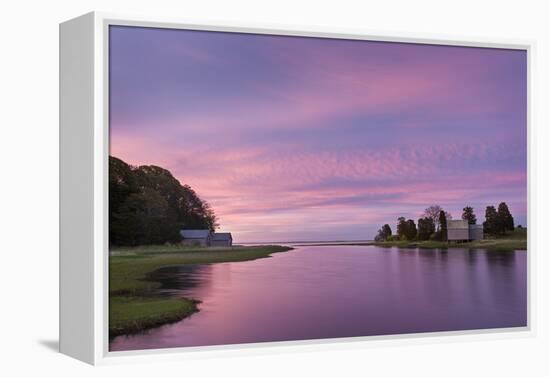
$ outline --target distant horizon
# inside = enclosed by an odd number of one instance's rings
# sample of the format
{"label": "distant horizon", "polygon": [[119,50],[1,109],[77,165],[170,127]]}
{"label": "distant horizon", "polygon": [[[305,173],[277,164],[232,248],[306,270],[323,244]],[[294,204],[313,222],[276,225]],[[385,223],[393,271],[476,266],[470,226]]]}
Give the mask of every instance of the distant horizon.
{"label": "distant horizon", "polygon": [[381,225],[388,223],[394,232],[399,215],[417,221],[426,207],[439,204],[457,220],[465,206],[473,206],[479,223],[484,223],[485,206],[506,202],[517,223],[527,228],[527,79],[526,51],[516,50],[216,32],[110,26],[110,153],[133,165],[157,165],[170,170],[182,184],[188,184],[213,207],[221,222],[220,232],[231,232],[236,243],[348,242],[372,240]]}

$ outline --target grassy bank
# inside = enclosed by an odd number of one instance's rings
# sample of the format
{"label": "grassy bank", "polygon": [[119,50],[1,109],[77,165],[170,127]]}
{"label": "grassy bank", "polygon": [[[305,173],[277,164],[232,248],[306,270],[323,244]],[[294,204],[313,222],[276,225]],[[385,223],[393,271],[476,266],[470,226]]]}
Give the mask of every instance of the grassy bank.
{"label": "grassy bank", "polygon": [[[413,248],[436,249],[462,248],[471,249],[478,249],[502,251],[527,250],[527,228],[520,228],[493,239],[487,239],[460,243],[437,241],[386,241],[378,242],[372,241],[352,243],[331,243],[319,244],[318,246],[332,246],[338,245],[363,246],[371,245],[383,247]],[[311,246],[317,246],[312,244]]]}
{"label": "grassy bank", "polygon": [[200,248],[178,245],[168,246],[149,246],[130,248],[115,248],[111,250],[109,270],[109,289],[110,293],[109,320],[109,332],[111,337],[118,335],[137,332],[164,324],[174,322],[186,317],[198,310],[197,306],[199,302],[193,299],[171,298],[159,297],[155,295],[155,289],[159,287],[159,283],[147,279],[150,273],[162,267],[191,264],[198,264],[245,261],[268,257],[273,253],[286,251],[292,248],[280,246],[237,246],[230,249],[226,248]]}
{"label": "grassy bank", "polygon": [[379,242],[373,243],[378,246],[389,247],[395,246],[398,247],[415,247],[431,249],[438,248],[457,248],[478,249],[504,251],[523,250],[527,249],[527,228],[517,228],[513,231],[502,235],[496,238],[486,239],[460,243],[450,242],[450,243],[438,241],[420,241],[416,242],[404,241],[391,241]]}
{"label": "grassy bank", "polygon": [[388,247],[414,248],[435,249],[461,248],[506,251],[523,250],[527,250],[527,240],[487,239],[461,243],[450,243],[438,241],[419,241],[415,242],[405,241],[396,241],[376,242],[370,243],[377,246]]}

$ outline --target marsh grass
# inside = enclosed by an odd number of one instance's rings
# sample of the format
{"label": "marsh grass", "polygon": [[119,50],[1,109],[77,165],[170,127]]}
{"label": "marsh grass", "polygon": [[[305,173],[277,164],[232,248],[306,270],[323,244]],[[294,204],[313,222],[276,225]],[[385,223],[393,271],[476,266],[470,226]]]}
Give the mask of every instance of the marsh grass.
{"label": "marsh grass", "polygon": [[245,261],[268,257],[274,253],[287,251],[293,248],[275,245],[269,246],[237,246],[229,248],[203,248],[178,245],[162,245],[160,246],[143,246],[131,248],[113,248],[110,253],[109,274],[109,329],[110,337],[138,332],[150,328],[180,320],[198,311],[198,301],[192,298],[169,298],[156,296],[155,291],[161,284],[148,278],[150,273],[163,267],[191,264],[200,264]]}
{"label": "marsh grass", "polygon": [[384,241],[378,242],[374,241],[351,243],[334,243],[312,244],[309,246],[366,246],[371,245],[383,247],[413,248],[436,249],[450,249],[454,248],[471,249],[480,249],[492,251],[504,251],[527,250],[527,228],[517,228],[512,232],[508,232],[497,237],[474,241],[464,242],[424,241]]}

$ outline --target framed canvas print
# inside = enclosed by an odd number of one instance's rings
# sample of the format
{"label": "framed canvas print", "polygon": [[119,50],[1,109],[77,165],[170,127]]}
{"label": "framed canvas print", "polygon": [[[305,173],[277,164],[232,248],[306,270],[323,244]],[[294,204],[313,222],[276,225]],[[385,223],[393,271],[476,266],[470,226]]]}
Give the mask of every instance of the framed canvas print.
{"label": "framed canvas print", "polygon": [[317,30],[288,30],[247,28],[240,25],[204,25],[91,13],[61,24],[60,31],[60,219],[60,350],[92,364],[128,356],[153,357],[159,353],[301,344],[415,337],[531,332],[530,310],[529,179],[529,72],[531,44],[514,42],[438,40],[407,36],[379,36]]}

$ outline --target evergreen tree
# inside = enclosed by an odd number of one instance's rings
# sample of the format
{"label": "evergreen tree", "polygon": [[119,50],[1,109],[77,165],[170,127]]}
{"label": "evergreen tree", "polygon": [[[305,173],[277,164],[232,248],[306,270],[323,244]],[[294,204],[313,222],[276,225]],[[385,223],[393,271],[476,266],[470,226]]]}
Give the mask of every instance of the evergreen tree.
{"label": "evergreen tree", "polygon": [[499,234],[503,234],[507,231],[514,231],[514,220],[512,216],[506,203],[505,202],[501,202],[498,207],[497,214],[497,229]]}
{"label": "evergreen tree", "polygon": [[417,228],[415,223],[414,220],[410,219],[408,219],[406,223],[406,236],[407,240],[415,240],[417,235]]}
{"label": "evergreen tree", "polygon": [[463,220],[467,220],[470,225],[476,224],[477,222],[476,216],[472,207],[468,206],[467,206],[463,208],[463,212],[462,217]]}
{"label": "evergreen tree", "polygon": [[497,212],[494,206],[488,206],[486,207],[485,216],[485,221],[483,224],[484,233],[490,235],[494,235],[498,234],[499,230],[499,228]]}
{"label": "evergreen tree", "polygon": [[399,217],[398,219],[397,230],[397,234],[400,239],[406,239],[407,237],[407,227],[408,229],[407,223],[404,217]]}
{"label": "evergreen tree", "polygon": [[379,229],[377,234],[375,237],[375,241],[379,242],[386,241],[392,236],[392,232],[391,228],[388,224],[384,224],[381,229]]}
{"label": "evergreen tree", "polygon": [[423,217],[425,218],[420,218],[418,221],[418,240],[428,240],[435,232],[435,225],[432,218],[430,217]]}
{"label": "evergreen tree", "polygon": [[439,214],[440,232],[440,237],[442,241],[447,241],[447,219],[445,211],[441,210]]}
{"label": "evergreen tree", "polygon": [[392,235],[392,231],[390,226],[388,225],[390,224],[384,224],[383,227],[382,227],[385,238],[387,241]]}

